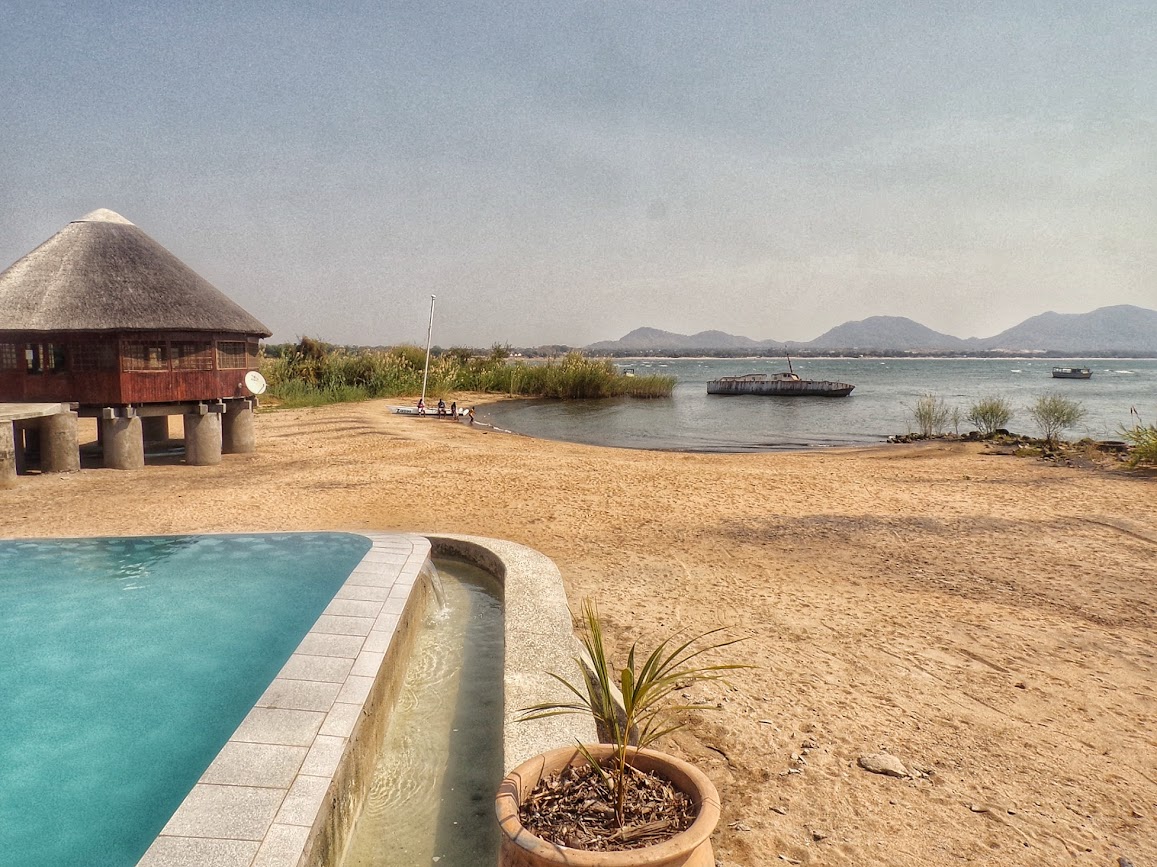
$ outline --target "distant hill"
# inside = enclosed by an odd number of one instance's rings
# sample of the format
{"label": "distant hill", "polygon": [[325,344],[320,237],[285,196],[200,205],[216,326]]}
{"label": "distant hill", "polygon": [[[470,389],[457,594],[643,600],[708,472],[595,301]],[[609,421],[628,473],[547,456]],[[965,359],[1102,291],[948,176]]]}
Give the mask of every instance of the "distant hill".
{"label": "distant hill", "polygon": [[597,342],[585,348],[590,351],[618,352],[629,351],[651,352],[662,351],[761,349],[783,345],[774,341],[756,341],[746,337],[732,335],[719,331],[705,331],[690,335],[686,335],[645,327],[632,331],[619,340]]}
{"label": "distant hill", "polygon": [[1085,314],[1061,314],[1050,311],[1033,317],[993,337],[975,341],[983,349],[996,349],[1042,351],[1057,350],[1079,354],[1083,352],[1157,352],[1157,311],[1130,305],[1118,305],[1100,308]]}
{"label": "distant hill", "polygon": [[863,320],[845,323],[826,332],[819,337],[801,346],[814,349],[840,349],[914,351],[962,351],[969,348],[965,340],[934,331],[906,317],[875,316]]}
{"label": "distant hill", "polygon": [[[935,331],[905,317],[879,316],[845,323],[806,343],[790,343],[793,349],[819,352],[841,350],[878,353],[901,352],[1046,352],[1056,354],[1157,354],[1157,311],[1130,305],[1118,305],[1099,308],[1085,314],[1061,314],[1050,312],[1035,316],[993,337],[962,339]],[[771,349],[782,349],[786,344],[772,340],[759,341],[718,331],[704,331],[690,336],[649,328],[638,328],[616,341],[604,341],[585,347],[589,351],[621,354],[628,353],[694,352],[732,354],[748,350],[755,354]]]}

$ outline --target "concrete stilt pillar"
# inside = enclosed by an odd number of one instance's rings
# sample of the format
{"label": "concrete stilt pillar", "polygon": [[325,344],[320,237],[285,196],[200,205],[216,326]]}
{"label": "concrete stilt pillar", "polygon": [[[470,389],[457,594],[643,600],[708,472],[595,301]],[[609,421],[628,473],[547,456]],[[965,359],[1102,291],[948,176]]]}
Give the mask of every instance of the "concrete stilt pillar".
{"label": "concrete stilt pillar", "polygon": [[255,434],[254,413],[248,401],[239,401],[229,404],[228,411],[222,416],[222,452],[230,454],[237,453],[249,453],[255,451]]}
{"label": "concrete stilt pillar", "polygon": [[221,460],[222,448],[221,417],[219,413],[207,413],[203,415],[196,413],[183,414],[186,463],[190,465],[203,466],[219,464]]}
{"label": "concrete stilt pillar", "polygon": [[17,482],[16,454],[14,430],[14,424],[10,422],[0,422],[0,489],[15,486]]}
{"label": "concrete stilt pillar", "polygon": [[144,456],[141,419],[135,416],[128,418],[99,419],[102,438],[104,462],[106,468],[129,470],[144,468]]}
{"label": "concrete stilt pillar", "polygon": [[80,470],[79,448],[77,428],[78,415],[74,412],[63,412],[55,415],[44,417],[40,427],[41,470],[46,473],[57,473],[76,472]]}
{"label": "concrete stilt pillar", "polygon": [[148,417],[142,417],[142,431],[144,442],[149,444],[158,443],[163,443],[169,439],[169,420],[168,416],[152,416]]}

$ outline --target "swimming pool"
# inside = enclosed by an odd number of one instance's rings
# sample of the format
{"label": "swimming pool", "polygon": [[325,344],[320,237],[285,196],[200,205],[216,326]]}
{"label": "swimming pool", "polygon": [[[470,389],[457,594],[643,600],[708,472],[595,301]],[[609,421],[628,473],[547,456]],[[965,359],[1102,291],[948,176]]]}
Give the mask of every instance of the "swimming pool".
{"label": "swimming pool", "polygon": [[18,853],[21,865],[131,865],[136,863],[295,649],[372,544],[365,536],[334,533],[285,534],[0,542],[0,688],[5,710],[0,716],[0,853]]}
{"label": "swimming pool", "polygon": [[[594,740],[593,720],[566,716],[515,724],[512,708],[567,697],[548,671],[565,673],[574,665],[570,615],[558,568],[542,554],[512,542],[477,537],[365,531],[351,538],[367,551],[186,795],[138,863],[138,867],[317,867],[338,863],[369,789],[380,746],[424,617],[440,602],[430,558],[432,554],[473,563],[500,582],[503,589],[503,767],[511,767],[559,743]],[[84,569],[129,593],[144,591],[153,563],[192,547],[189,537],[159,539],[57,540],[63,550],[100,541],[114,543],[99,556],[84,560]],[[26,865],[135,863],[114,860],[78,835],[83,854],[75,858],[35,850],[41,840],[10,825],[26,821],[15,812],[29,798],[27,789],[18,792],[13,770],[0,766],[0,826],[15,833],[0,843],[0,862]],[[35,655],[39,650],[9,646],[10,625],[27,618],[29,599],[46,595],[42,586],[9,581],[0,591],[0,650],[5,655],[0,670],[22,689],[10,670],[12,654]],[[0,581],[21,571],[21,560],[36,553],[35,542],[0,541],[7,559],[0,563]],[[118,546],[147,548],[155,541],[167,554],[146,556],[144,565],[118,559]],[[57,798],[52,787],[70,785],[67,762],[57,778],[38,781],[33,798]],[[61,619],[77,629],[98,610],[82,602]],[[48,818],[48,842],[77,825],[66,814]],[[14,693],[0,692],[10,733],[17,710]],[[135,787],[141,780],[106,781],[88,800],[104,800],[109,786]],[[248,581],[252,574],[213,553],[223,571]],[[166,808],[128,816],[129,823],[155,822]],[[56,752],[52,740],[30,749]],[[194,538],[266,540],[269,536]],[[20,655],[13,669],[26,670]],[[144,771],[164,770],[162,761]],[[266,601],[280,592],[275,583]],[[105,570],[119,561],[127,568]]]}

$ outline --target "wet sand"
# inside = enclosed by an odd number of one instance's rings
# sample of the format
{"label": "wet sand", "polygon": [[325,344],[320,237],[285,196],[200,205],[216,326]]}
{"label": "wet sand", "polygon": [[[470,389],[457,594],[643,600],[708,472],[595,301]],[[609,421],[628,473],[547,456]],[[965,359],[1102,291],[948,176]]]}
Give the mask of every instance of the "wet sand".
{"label": "wet sand", "polygon": [[[800,453],[717,455],[630,451],[540,441],[437,420],[392,416],[383,402],[260,414],[257,454],[226,457],[220,466],[153,465],[137,473],[93,469],[69,476],[22,477],[16,489],[0,491],[0,535],[8,537],[334,529],[469,533],[510,539],[538,549],[558,562],[574,609],[587,595],[596,598],[622,651],[637,639],[643,648],[677,628],[700,631],[724,625],[745,639],[728,658],[757,665],[724,684],[693,688],[688,697],[718,705],[666,740],[665,748],[699,763],[720,787],[724,808],[715,851],[724,865],[1116,864],[1121,855],[1141,867],[1157,858],[1157,478],[1055,467],[1032,459],[989,455],[977,444],[943,444]],[[899,779],[867,772],[856,764],[861,755],[888,751],[915,775]]]}

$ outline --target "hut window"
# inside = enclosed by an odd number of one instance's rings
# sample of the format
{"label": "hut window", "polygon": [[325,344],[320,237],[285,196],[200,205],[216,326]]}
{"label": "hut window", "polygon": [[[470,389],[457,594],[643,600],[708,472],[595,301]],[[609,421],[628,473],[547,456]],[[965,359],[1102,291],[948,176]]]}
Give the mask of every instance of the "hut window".
{"label": "hut window", "polygon": [[47,372],[63,372],[67,370],[67,358],[63,344],[26,344],[24,350],[26,369],[27,374],[39,374]]}
{"label": "hut window", "polygon": [[183,370],[213,370],[213,347],[211,342],[179,342],[172,344],[172,356],[174,369]]}
{"label": "hut window", "polygon": [[218,355],[218,369],[239,369],[248,367],[247,346],[245,342],[239,341],[222,341],[217,343]]}
{"label": "hut window", "polygon": [[27,344],[24,351],[26,366],[26,370],[28,374],[39,374],[43,372],[43,354],[42,347],[38,344]]}
{"label": "hut window", "polygon": [[73,345],[71,349],[72,369],[79,372],[117,371],[116,350],[115,344],[107,343],[80,343]]}
{"label": "hut window", "polygon": [[67,357],[64,345],[60,344],[46,344],[44,347],[44,354],[45,370],[52,372],[63,372],[68,370]]}
{"label": "hut window", "polygon": [[168,365],[166,346],[163,342],[130,342],[125,344],[123,358],[123,369],[127,371],[135,371],[168,370]]}
{"label": "hut window", "polygon": [[16,344],[6,343],[0,343],[0,370],[14,370],[18,369],[18,357]]}

